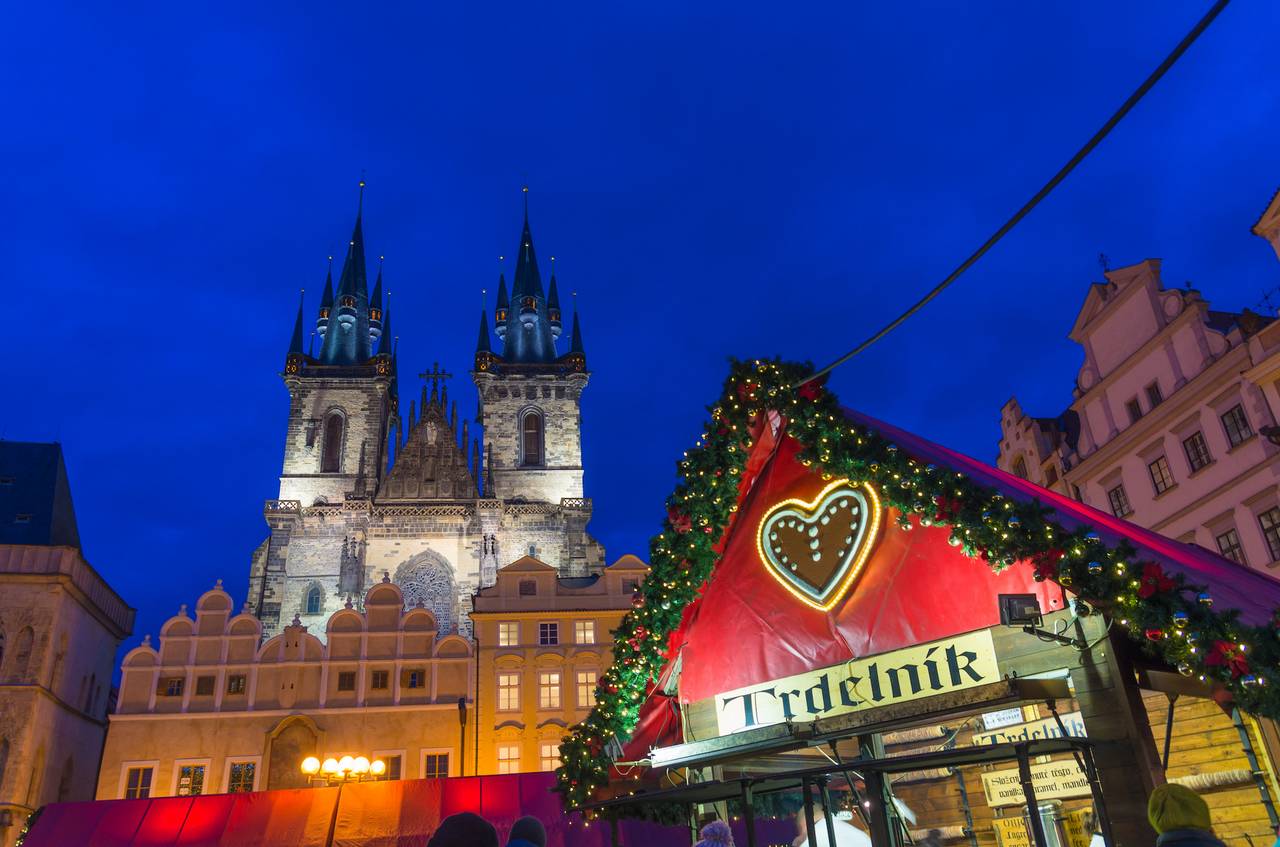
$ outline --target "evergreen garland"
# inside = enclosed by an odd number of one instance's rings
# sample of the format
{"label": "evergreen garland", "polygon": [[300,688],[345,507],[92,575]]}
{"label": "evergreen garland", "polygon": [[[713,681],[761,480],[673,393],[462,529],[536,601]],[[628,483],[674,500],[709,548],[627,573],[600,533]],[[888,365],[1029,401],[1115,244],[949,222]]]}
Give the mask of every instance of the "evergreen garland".
{"label": "evergreen garland", "polygon": [[[737,508],[739,484],[752,444],[749,434],[758,415],[773,409],[788,419],[786,432],[802,444],[801,462],[817,468],[825,481],[839,477],[874,486],[886,507],[897,510],[900,530],[936,525],[950,528],[949,543],[999,571],[1022,559],[1034,565],[1036,580],[1055,580],[1106,615],[1145,650],[1187,675],[1226,687],[1242,710],[1280,719],[1280,685],[1267,684],[1280,665],[1279,616],[1267,628],[1240,624],[1236,610],[1216,610],[1206,588],[1187,584],[1181,574],[1166,574],[1157,562],[1139,560],[1130,544],[1107,545],[1089,528],[1068,529],[1052,520],[1052,510],[1038,501],[1020,503],[959,473],[917,461],[881,435],[846,418],[834,396],[817,381],[794,387],[812,372],[812,365],[765,360],[735,362],[701,438],[678,464],[679,483],[669,499],[662,531],[650,541],[650,572],[615,634],[612,666],[603,674],[596,691],[596,707],[563,741],[557,787],[567,808],[581,807],[607,785],[611,763],[604,746],[634,730],[647,688],[663,668],[670,635],[709,578],[717,557],[715,549]],[[683,807],[670,810],[676,819],[688,811]],[[652,808],[648,816],[672,817]]]}

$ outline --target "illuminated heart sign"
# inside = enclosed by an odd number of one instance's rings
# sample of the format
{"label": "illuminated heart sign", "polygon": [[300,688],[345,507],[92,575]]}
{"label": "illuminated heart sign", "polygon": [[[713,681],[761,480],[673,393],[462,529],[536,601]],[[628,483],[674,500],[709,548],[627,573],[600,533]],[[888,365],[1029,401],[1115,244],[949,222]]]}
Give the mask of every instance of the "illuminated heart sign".
{"label": "illuminated heart sign", "polygon": [[760,559],[768,571],[797,598],[816,609],[827,611],[839,602],[859,573],[877,539],[881,520],[881,506],[875,491],[868,485],[856,486],[842,478],[825,487],[812,502],[791,498],[777,504],[766,513],[759,526],[757,544]]}

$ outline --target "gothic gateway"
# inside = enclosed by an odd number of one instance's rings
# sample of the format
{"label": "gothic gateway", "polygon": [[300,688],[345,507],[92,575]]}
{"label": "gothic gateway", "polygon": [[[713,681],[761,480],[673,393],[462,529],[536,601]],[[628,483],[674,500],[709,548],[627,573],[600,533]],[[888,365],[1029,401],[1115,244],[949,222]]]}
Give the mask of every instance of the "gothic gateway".
{"label": "gothic gateway", "polygon": [[[589,376],[575,311],[567,352],[560,354],[562,320],[555,274],[543,292],[526,208],[512,288],[501,276],[492,328],[482,311],[472,378],[477,388],[480,432],[472,432],[448,398],[447,374],[437,367],[402,386],[380,268],[371,295],[368,289],[361,212],[357,217],[335,294],[331,272],[327,278],[310,348],[306,344],[306,318],[300,305],[282,376],[291,398],[279,495],[264,504],[269,537],[253,552],[248,604],[270,637],[295,617],[318,634],[333,611],[360,603],[369,586],[387,576],[402,588],[407,607],[422,605],[434,614],[441,636],[454,631],[469,638],[471,597],[478,588],[492,584],[499,566],[528,554],[555,566],[564,576],[588,576],[603,568],[604,548],[586,532],[592,502],[583,496],[580,398]],[[493,331],[502,352],[490,342]]]}

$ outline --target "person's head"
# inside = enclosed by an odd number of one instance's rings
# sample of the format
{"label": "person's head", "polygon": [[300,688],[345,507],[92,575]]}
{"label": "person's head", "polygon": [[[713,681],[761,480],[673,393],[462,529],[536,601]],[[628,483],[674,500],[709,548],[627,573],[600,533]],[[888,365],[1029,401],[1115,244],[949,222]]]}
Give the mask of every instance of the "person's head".
{"label": "person's head", "polygon": [[700,831],[700,840],[699,844],[712,845],[719,847],[733,847],[734,843],[730,827],[723,820],[716,820],[708,823]]}
{"label": "person's head", "polygon": [[1159,835],[1168,831],[1183,829],[1212,830],[1208,806],[1202,798],[1190,789],[1178,784],[1166,784],[1157,787],[1151,794],[1148,805],[1148,817],[1152,826]]}
{"label": "person's head", "polygon": [[547,835],[544,826],[538,818],[531,816],[525,816],[515,821],[509,833],[509,847],[518,843],[531,845],[531,847],[546,847]]}
{"label": "person's head", "polygon": [[449,816],[442,821],[428,842],[427,847],[499,847],[498,837],[495,828],[481,817],[469,812],[463,812]]}

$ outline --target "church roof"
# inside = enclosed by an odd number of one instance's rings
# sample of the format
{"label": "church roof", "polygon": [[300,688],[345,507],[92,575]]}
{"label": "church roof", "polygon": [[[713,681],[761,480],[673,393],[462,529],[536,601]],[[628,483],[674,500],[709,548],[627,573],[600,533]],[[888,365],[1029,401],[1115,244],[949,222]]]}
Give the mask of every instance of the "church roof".
{"label": "church roof", "polygon": [[61,446],[56,443],[37,443],[0,441],[0,544],[80,547],[80,538]]}
{"label": "church roof", "polygon": [[529,572],[550,571],[555,572],[556,569],[550,565],[532,556],[526,555],[514,561],[499,569],[499,573]]}

